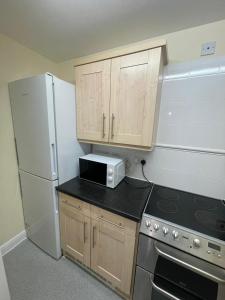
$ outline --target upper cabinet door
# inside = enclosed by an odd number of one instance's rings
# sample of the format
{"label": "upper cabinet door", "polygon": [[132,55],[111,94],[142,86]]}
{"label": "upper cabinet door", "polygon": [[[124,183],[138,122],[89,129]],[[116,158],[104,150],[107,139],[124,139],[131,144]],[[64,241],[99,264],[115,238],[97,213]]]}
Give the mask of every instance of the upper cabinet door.
{"label": "upper cabinet door", "polygon": [[156,102],[160,68],[161,60],[161,47],[112,59],[111,72],[111,91],[110,114],[110,135],[109,139],[111,143],[127,145],[131,145],[137,147],[151,147],[153,142],[154,120],[156,108]]}
{"label": "upper cabinet door", "polygon": [[77,113],[77,135],[78,139],[94,141],[99,141],[108,142],[109,132],[109,112],[110,90],[110,74],[111,60],[106,60],[76,67],[75,71],[76,89]]}

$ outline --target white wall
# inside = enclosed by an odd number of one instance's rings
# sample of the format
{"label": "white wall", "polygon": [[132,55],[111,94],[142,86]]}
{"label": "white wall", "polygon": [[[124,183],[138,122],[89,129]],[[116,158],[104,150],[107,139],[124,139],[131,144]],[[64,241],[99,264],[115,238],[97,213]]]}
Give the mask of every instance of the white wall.
{"label": "white wall", "polygon": [[143,178],[140,164],[135,163],[135,160],[146,159],[147,163],[145,169],[147,177],[155,183],[220,199],[225,199],[225,82],[225,58],[207,58],[185,63],[169,65],[165,70],[165,75],[163,83],[162,92],[159,123],[156,146],[152,152],[148,152],[95,145],[93,151],[117,154],[128,159],[128,164],[127,175],[132,177]]}

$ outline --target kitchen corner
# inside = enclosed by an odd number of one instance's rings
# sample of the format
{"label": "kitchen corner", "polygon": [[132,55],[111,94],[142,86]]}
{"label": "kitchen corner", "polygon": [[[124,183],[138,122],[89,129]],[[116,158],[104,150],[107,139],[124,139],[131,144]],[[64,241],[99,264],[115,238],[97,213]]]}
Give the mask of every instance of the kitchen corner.
{"label": "kitchen corner", "polygon": [[225,91],[225,1],[134,0],[126,1],[118,0],[54,1],[2,0],[0,6],[0,170],[0,300],[63,300],[225,300]]}

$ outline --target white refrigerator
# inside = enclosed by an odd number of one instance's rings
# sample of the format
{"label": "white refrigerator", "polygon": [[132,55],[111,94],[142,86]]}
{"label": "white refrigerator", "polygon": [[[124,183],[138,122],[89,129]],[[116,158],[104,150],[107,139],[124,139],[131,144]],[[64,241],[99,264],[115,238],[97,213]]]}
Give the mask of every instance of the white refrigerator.
{"label": "white refrigerator", "polygon": [[48,254],[57,259],[61,257],[58,203],[57,191],[55,189],[56,186],[78,175],[78,158],[89,150],[87,145],[82,145],[76,140],[75,86],[57,78],[49,73],[40,75],[16,81],[9,83],[9,89],[13,121],[14,132],[18,163],[24,218],[27,237]]}

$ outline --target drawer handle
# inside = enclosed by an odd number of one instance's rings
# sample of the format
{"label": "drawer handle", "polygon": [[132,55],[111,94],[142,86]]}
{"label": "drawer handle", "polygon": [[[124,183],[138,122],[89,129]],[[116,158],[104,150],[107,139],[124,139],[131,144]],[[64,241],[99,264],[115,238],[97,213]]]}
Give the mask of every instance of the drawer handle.
{"label": "drawer handle", "polygon": [[115,223],[106,219],[105,219],[103,215],[100,215],[98,218],[103,220],[108,223],[121,228],[124,228],[123,224],[121,222],[119,223]]}
{"label": "drawer handle", "polygon": [[63,200],[63,203],[67,205],[77,209],[80,210],[81,210],[81,206],[79,205],[77,206],[73,205],[66,200]]}

